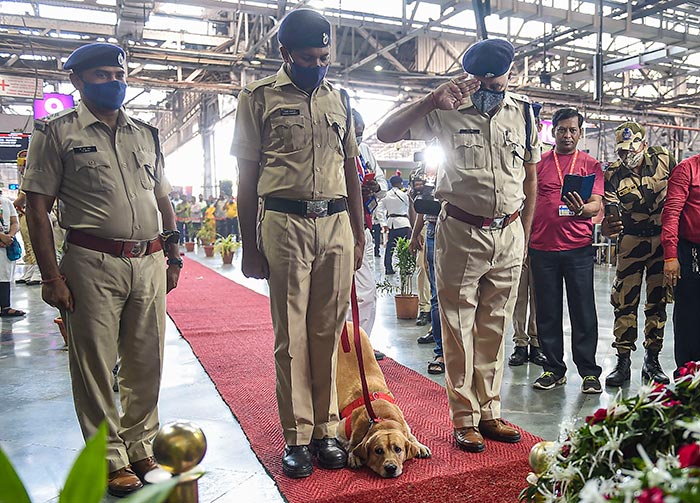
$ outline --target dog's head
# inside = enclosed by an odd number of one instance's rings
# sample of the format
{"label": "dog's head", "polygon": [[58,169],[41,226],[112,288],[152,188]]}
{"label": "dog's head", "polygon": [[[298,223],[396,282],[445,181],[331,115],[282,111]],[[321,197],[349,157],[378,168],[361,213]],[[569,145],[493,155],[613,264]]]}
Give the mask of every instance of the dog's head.
{"label": "dog's head", "polygon": [[384,421],[371,428],[361,443],[353,450],[353,454],[358,457],[370,468],[384,478],[395,478],[402,474],[404,462],[417,456],[418,450],[409,440],[400,427],[399,423],[395,421]]}

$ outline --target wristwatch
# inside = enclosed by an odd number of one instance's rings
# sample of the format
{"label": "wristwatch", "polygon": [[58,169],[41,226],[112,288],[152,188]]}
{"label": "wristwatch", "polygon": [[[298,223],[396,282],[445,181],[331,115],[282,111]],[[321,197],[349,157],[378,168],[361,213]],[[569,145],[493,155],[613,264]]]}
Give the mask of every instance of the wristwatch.
{"label": "wristwatch", "polygon": [[181,270],[183,268],[184,264],[183,259],[179,257],[175,257],[177,258],[169,258],[167,259],[167,263],[169,266],[174,265],[178,266]]}
{"label": "wristwatch", "polygon": [[165,244],[175,244],[179,243],[180,236],[180,232],[177,230],[164,230],[160,236]]}

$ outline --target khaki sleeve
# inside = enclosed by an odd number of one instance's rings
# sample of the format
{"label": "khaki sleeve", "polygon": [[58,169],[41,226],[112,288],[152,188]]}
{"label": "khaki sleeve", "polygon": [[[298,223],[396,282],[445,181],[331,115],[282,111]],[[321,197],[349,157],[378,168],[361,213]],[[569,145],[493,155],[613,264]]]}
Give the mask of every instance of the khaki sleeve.
{"label": "khaki sleeve", "polygon": [[61,185],[64,169],[61,152],[55,139],[53,130],[50,126],[45,124],[42,130],[35,128],[30,141],[24,178],[21,185],[21,190],[25,192],[32,192],[55,197]]}
{"label": "khaki sleeve", "polygon": [[357,144],[355,135],[354,133],[355,129],[354,120],[351,115],[350,130],[347,132],[345,142],[344,149],[345,147],[346,158],[351,158],[359,156],[359,148]]}
{"label": "khaki sleeve", "polygon": [[530,157],[527,162],[535,164],[541,160],[541,154],[540,141],[538,132],[537,127],[537,122],[534,116],[534,113],[531,106],[526,107],[526,108],[526,113],[530,113],[530,125],[531,123],[530,140],[531,148]]}
{"label": "khaki sleeve", "polygon": [[160,166],[156,184],[155,185],[154,191],[156,198],[160,198],[168,196],[172,191],[172,187],[165,174],[164,169],[163,158],[161,153],[161,159],[159,163],[159,167]]}
{"label": "khaki sleeve", "polygon": [[413,124],[409,130],[409,139],[414,140],[423,140],[428,141],[433,139],[436,135],[434,131],[437,131],[439,119],[435,110],[431,112]]}
{"label": "khaki sleeve", "polygon": [[262,108],[256,103],[255,92],[245,89],[239,93],[234,132],[234,136],[231,148],[231,155],[244,159],[257,162],[261,161]]}

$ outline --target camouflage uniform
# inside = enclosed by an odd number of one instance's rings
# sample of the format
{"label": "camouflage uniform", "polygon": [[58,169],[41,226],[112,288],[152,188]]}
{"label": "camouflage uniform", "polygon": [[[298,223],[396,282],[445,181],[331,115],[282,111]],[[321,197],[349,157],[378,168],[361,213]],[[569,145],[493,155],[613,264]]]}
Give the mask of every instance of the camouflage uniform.
{"label": "camouflage uniform", "polygon": [[666,308],[667,293],[663,275],[664,257],[661,242],[661,215],[665,200],[669,175],[676,163],[672,154],[664,147],[649,147],[646,151],[640,174],[636,174],[617,161],[605,172],[605,203],[615,203],[619,205],[624,230],[618,241],[618,253],[616,275],[612,290],[611,299],[615,315],[613,347],[620,353],[634,351],[637,337],[637,315],[643,276],[646,269],[645,339],[644,349],[658,352],[662,349],[664,328],[667,319]]}

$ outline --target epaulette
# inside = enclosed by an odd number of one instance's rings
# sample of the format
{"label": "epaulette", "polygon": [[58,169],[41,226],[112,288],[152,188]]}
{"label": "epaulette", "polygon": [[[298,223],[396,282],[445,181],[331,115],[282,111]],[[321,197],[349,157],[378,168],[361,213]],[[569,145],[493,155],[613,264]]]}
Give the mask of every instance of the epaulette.
{"label": "epaulette", "polygon": [[531,103],[531,101],[529,97],[528,96],[508,91],[507,94],[513,99],[527,103]]}
{"label": "epaulette", "polygon": [[44,132],[49,124],[61,118],[69,115],[77,111],[73,106],[72,108],[66,109],[47,116],[43,118],[39,119],[35,119],[34,124],[34,129],[40,131]]}
{"label": "epaulette", "polygon": [[259,80],[253,82],[247,85],[242,91],[247,94],[251,94],[257,89],[261,87],[275,83],[277,78],[277,74],[274,74]]}
{"label": "epaulette", "polygon": [[129,118],[134,122],[138,124],[136,125],[142,126],[155,132],[158,133],[158,129],[147,122],[144,121],[130,116]]}
{"label": "epaulette", "polygon": [[664,147],[658,146],[651,146],[653,147],[648,147],[647,152],[651,155],[659,156],[660,155],[668,155],[670,154],[669,150]]}

